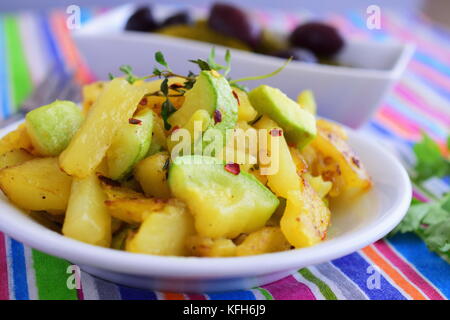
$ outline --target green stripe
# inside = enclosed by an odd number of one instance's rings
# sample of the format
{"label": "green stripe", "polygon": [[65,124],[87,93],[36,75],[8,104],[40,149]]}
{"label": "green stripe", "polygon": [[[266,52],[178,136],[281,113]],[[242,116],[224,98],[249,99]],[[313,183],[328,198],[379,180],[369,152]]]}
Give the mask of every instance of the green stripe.
{"label": "green stripe", "polygon": [[25,58],[24,51],[21,40],[19,28],[17,20],[11,16],[5,16],[4,22],[6,37],[7,54],[11,76],[10,80],[13,84],[12,89],[12,105],[14,106],[14,110],[17,110],[20,104],[24,102],[24,101],[32,91],[32,84],[27,62]]}
{"label": "green stripe", "polygon": [[273,300],[273,296],[265,289],[261,288],[256,288],[266,299],[267,300]]}
{"label": "green stripe", "polygon": [[337,300],[336,296],[327,284],[315,276],[309,269],[305,268],[302,269],[298,271],[306,280],[307,280],[315,284],[319,289],[322,294],[325,298],[327,300]]}
{"label": "green stripe", "polygon": [[66,261],[46,254],[36,250],[32,250],[32,253],[34,266],[39,299],[44,300],[77,300],[77,289],[69,289],[67,286],[67,280],[71,274],[67,273],[67,269],[71,264]]}

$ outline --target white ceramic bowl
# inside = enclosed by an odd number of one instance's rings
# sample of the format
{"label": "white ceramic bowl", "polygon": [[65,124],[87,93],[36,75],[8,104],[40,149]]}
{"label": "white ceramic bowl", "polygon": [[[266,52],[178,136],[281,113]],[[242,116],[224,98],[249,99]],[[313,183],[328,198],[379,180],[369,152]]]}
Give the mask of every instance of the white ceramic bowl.
{"label": "white ceramic bowl", "polygon": [[[408,175],[397,159],[368,137],[358,132],[348,129],[350,145],[360,157],[373,179],[374,185],[373,189],[356,202],[349,203],[332,211],[332,225],[329,231],[327,240],[313,247],[263,255],[243,257],[223,258],[167,257],[131,253],[89,245],[63,236],[44,227],[31,219],[9,202],[2,194],[0,200],[0,230],[17,240],[46,253],[69,260],[87,272],[104,279],[130,286],[166,291],[185,292],[206,292],[244,289],[273,282],[304,267],[335,259],[355,251],[383,237],[398,224],[406,212],[411,199],[411,187]],[[14,129],[18,124],[14,124],[0,131],[0,137]]]}
{"label": "white ceramic bowl", "polygon": [[[364,41],[356,41],[349,38],[345,47],[336,59],[344,65],[349,65],[353,67],[340,67],[292,61],[280,75],[271,78],[247,83],[250,88],[263,83],[280,88],[294,100],[302,89],[312,89],[318,101],[320,115],[355,128],[361,126],[369,119],[394,83],[399,79],[411,57],[414,50],[413,45],[390,42]],[[106,79],[109,72],[118,74],[118,66],[125,64],[131,65],[138,75],[150,74],[154,65],[153,56],[156,51],[162,51],[172,69],[181,74],[187,73],[189,69],[193,70],[197,68],[186,61],[190,59],[207,58],[212,46],[208,43],[159,35],[154,33],[148,33],[124,31],[124,25],[135,8],[135,5],[125,5],[96,18],[74,32],[74,38],[89,66],[99,79]],[[266,74],[276,69],[283,63],[283,59],[232,49],[232,70],[230,75],[235,79],[249,76]],[[216,45],[217,57],[223,57],[225,48]],[[167,10],[157,10],[156,16],[167,15]]]}

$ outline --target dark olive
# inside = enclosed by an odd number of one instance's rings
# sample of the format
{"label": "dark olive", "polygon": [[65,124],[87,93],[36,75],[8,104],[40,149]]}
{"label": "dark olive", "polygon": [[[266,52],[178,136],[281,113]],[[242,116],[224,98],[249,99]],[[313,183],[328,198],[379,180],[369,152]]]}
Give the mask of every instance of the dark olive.
{"label": "dark olive", "polygon": [[164,20],[161,26],[162,27],[164,27],[172,25],[179,25],[181,24],[188,25],[192,24],[193,20],[189,12],[185,11],[180,11],[182,12],[175,13],[174,15],[170,16]]}
{"label": "dark olive", "polygon": [[215,31],[242,41],[254,49],[258,46],[261,34],[261,26],[253,20],[247,13],[236,7],[225,3],[215,3],[211,8],[208,20],[208,26]]}
{"label": "dark olive", "polygon": [[334,27],[320,22],[310,22],[299,26],[291,33],[289,40],[292,46],[308,49],[313,52],[316,56],[323,57],[329,57],[334,55],[340,51],[344,45],[344,40]]}
{"label": "dark olive", "polygon": [[153,16],[151,9],[147,7],[140,7],[130,16],[125,26],[125,30],[136,31],[140,31],[147,32],[156,30],[159,26]]}
{"label": "dark olive", "polygon": [[278,57],[287,59],[291,57],[293,58],[293,60],[305,62],[310,63],[317,63],[318,61],[317,57],[314,54],[314,53],[306,49],[294,48],[289,49],[275,52],[270,55],[272,55]]}

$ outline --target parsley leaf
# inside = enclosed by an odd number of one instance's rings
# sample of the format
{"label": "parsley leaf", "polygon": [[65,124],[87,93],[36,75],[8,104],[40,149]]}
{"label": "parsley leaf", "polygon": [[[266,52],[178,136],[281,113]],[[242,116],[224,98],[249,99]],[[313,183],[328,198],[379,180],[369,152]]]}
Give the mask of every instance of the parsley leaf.
{"label": "parsley leaf", "polygon": [[411,206],[402,222],[389,234],[392,235],[399,233],[414,232],[421,236],[429,248],[434,251],[445,254],[450,252],[450,193],[440,200],[424,203],[414,199]]}
{"label": "parsley leaf", "polygon": [[423,181],[433,176],[442,177],[450,174],[450,161],[444,158],[438,146],[428,135],[424,134],[421,142],[414,144],[413,150],[416,156],[417,161],[414,169],[415,173],[414,178],[417,181]]}

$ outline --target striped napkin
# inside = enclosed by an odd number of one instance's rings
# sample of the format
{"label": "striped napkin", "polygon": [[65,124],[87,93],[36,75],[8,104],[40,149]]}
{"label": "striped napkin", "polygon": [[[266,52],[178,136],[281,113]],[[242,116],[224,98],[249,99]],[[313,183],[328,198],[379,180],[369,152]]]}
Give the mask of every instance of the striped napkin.
{"label": "striped napkin", "polygon": [[[450,295],[450,265],[447,258],[429,251],[422,240],[414,234],[397,235],[393,238],[383,239],[347,256],[325,263],[299,270],[294,274],[276,282],[250,290],[220,293],[186,294],[150,291],[126,287],[101,280],[83,272],[80,289],[68,289],[67,284],[69,262],[30,248],[0,233],[0,299],[217,299],[448,299]],[[345,15],[332,14],[321,17],[339,28],[347,37],[383,39],[393,38],[417,43],[418,49],[403,78],[394,88],[370,123],[363,129],[396,150],[410,156],[412,144],[420,138],[422,130],[427,133],[447,152],[445,144],[450,124],[450,33],[433,25],[422,16],[403,16],[389,12],[382,12],[381,30],[368,30],[363,13],[351,12]],[[0,119],[6,118],[14,112],[44,75],[50,65],[56,63],[59,68],[69,68],[77,70],[77,78],[80,83],[90,82],[94,79],[83,62],[66,26],[64,9],[47,12],[30,12],[0,15]],[[256,15],[263,24],[280,29],[291,29],[299,22],[308,18],[309,14],[302,12],[255,11]],[[449,189],[450,177],[415,187],[414,197],[426,202],[430,193]],[[82,22],[87,21],[104,10],[82,8]],[[379,286],[372,287],[368,281],[375,271],[379,273]]]}

